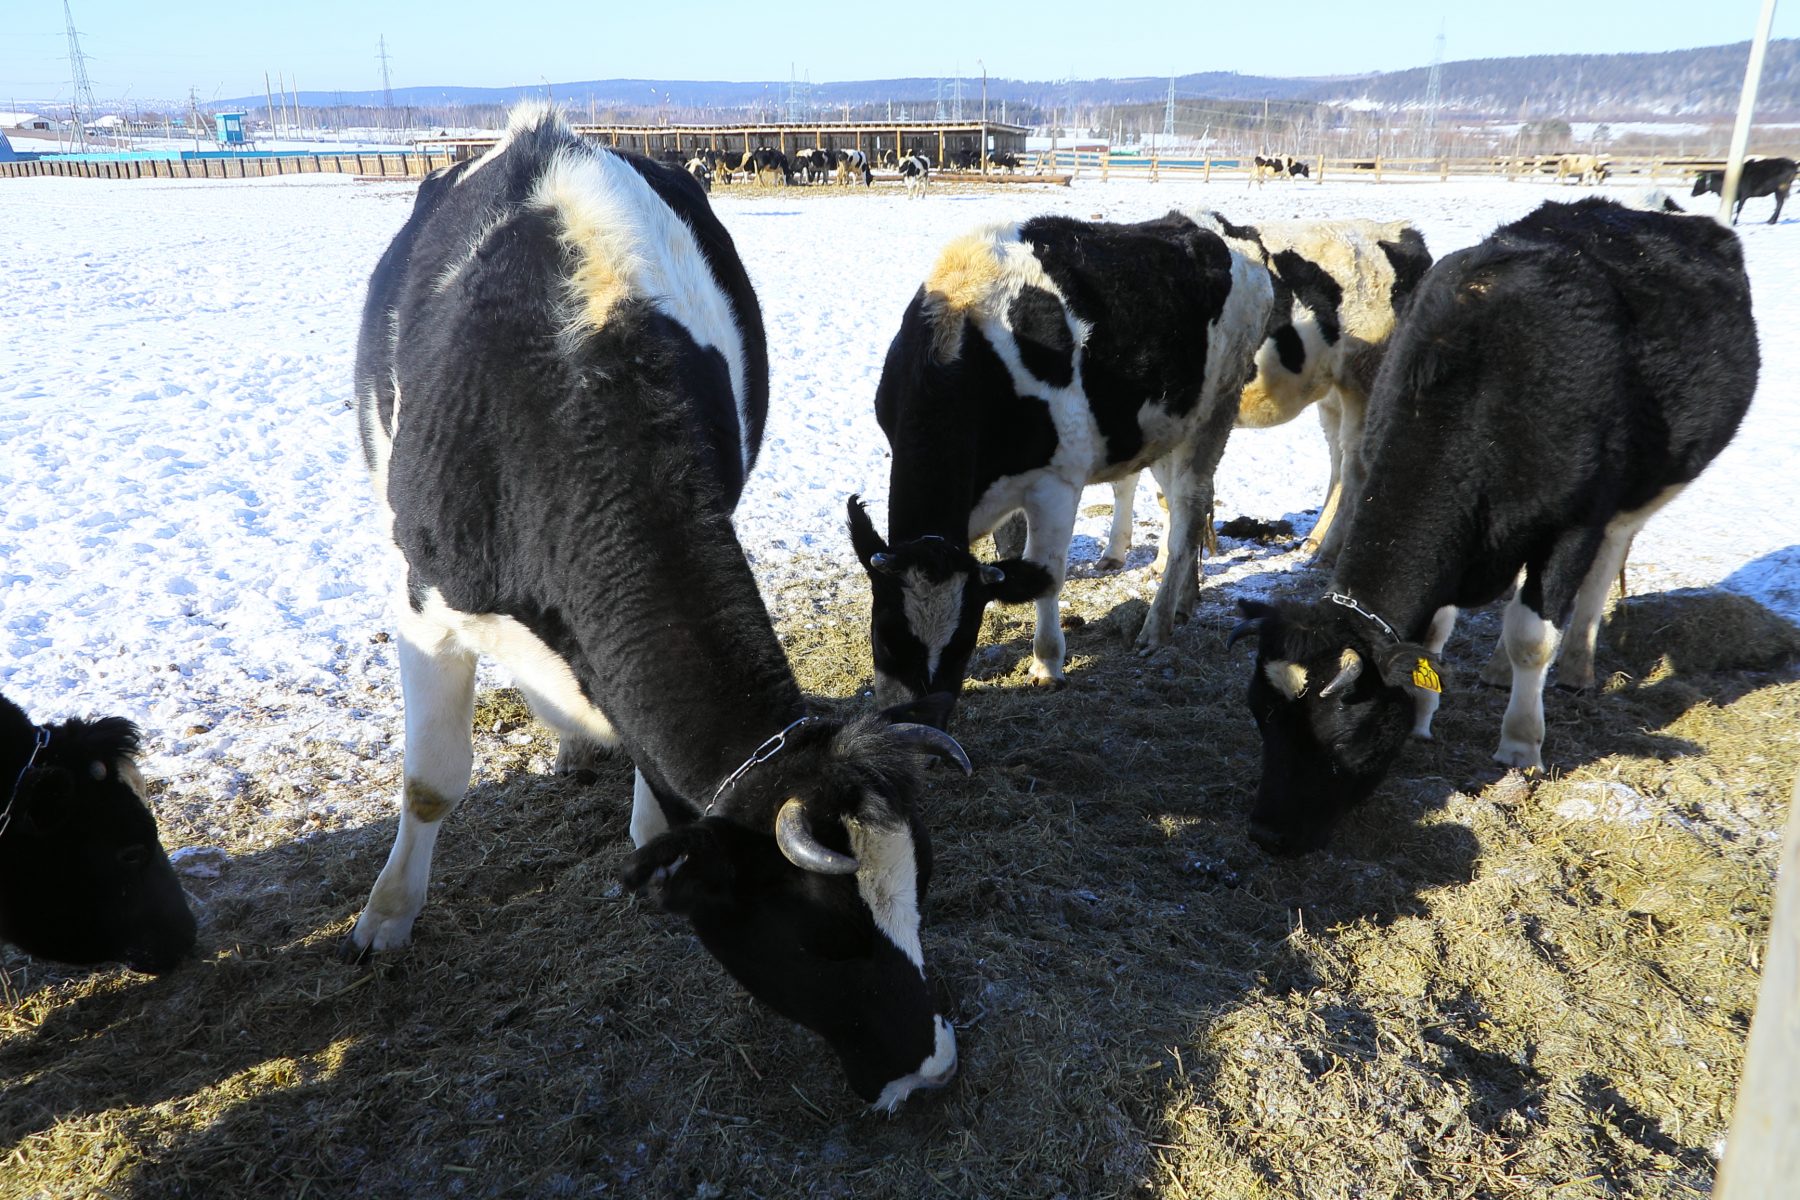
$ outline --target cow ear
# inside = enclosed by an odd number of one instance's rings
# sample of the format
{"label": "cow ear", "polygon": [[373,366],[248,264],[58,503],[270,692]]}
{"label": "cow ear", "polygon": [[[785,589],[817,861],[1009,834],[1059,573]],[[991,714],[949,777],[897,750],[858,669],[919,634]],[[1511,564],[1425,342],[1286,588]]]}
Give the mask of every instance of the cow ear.
{"label": "cow ear", "polygon": [[1440,659],[1424,647],[1414,643],[1400,643],[1380,652],[1379,659],[1382,681],[1389,686],[1405,688],[1410,691],[1440,693],[1444,690],[1444,668]]}
{"label": "cow ear", "polygon": [[885,554],[889,548],[876,531],[859,496],[852,494],[847,501],[848,524],[851,540],[857,557],[866,569],[871,569],[871,561],[877,554]]}
{"label": "cow ear", "polygon": [[688,915],[702,908],[730,903],[735,871],[724,845],[704,820],[664,833],[630,855],[620,878],[623,885],[641,897],[655,901],[664,911]]}
{"label": "cow ear", "polygon": [[1011,558],[981,567],[981,578],[988,599],[1004,604],[1017,604],[1033,601],[1049,593],[1055,585],[1051,574],[1045,567],[1021,558]]}

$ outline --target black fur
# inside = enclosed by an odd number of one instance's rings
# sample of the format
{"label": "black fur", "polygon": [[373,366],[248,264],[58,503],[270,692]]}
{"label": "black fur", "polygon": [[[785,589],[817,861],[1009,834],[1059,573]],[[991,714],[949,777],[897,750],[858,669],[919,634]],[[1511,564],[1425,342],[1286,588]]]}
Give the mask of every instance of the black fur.
{"label": "black fur", "polygon": [[1296,851],[1320,844],[1336,815],[1372,791],[1405,737],[1413,704],[1405,681],[1368,670],[1347,697],[1286,699],[1262,675],[1266,662],[1298,661],[1318,685],[1331,678],[1342,650],[1409,663],[1424,653],[1415,645],[1438,608],[1478,606],[1499,598],[1524,567],[1523,604],[1561,627],[1612,517],[1644,508],[1668,488],[1694,479],[1732,437],[1755,389],[1758,349],[1741,249],[1733,235],[1707,219],[1637,211],[1594,197],[1574,204],[1549,203],[1473,248],[1444,257],[1426,274],[1375,382],[1366,437],[1367,483],[1333,577],[1332,590],[1350,595],[1394,625],[1404,644],[1397,648],[1367,620],[1325,602],[1250,613],[1262,619],[1258,664],[1250,683],[1250,704],[1265,735],[1265,769],[1253,819],[1272,848]]}
{"label": "black fur", "polygon": [[[1797,166],[1795,160],[1783,156],[1746,161],[1742,166],[1738,191],[1731,220],[1736,224],[1746,200],[1771,195],[1775,197],[1775,209],[1768,223],[1776,224],[1795,178]],[[1725,171],[1704,171],[1697,175],[1691,195],[1698,197],[1708,193],[1722,196]]]}
{"label": "black fur", "polygon": [[39,957],[83,966],[121,960],[136,971],[167,972],[191,954],[197,925],[157,834],[153,816],[120,773],[120,764],[134,759],[139,749],[139,730],[123,718],[65,721],[50,728],[50,743],[21,777],[33,750],[35,728],[19,706],[0,696],[0,810],[13,798],[12,816],[0,838],[0,937]]}

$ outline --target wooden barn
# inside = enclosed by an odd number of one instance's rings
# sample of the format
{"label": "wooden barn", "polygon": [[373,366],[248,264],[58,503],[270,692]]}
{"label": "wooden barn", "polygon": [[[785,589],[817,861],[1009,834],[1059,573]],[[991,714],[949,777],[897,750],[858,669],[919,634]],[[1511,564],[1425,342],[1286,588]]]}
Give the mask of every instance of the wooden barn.
{"label": "wooden barn", "polygon": [[[985,138],[987,152],[1006,151],[1025,158],[1027,127],[978,119],[973,121],[784,123],[664,125],[575,125],[579,132],[603,143],[658,157],[712,148],[732,155],[767,146],[789,154],[802,149],[861,149],[877,164],[888,151],[926,154],[940,169],[962,152],[981,155]],[[460,158],[482,153],[496,138],[447,137],[418,139],[419,148],[452,147]]]}

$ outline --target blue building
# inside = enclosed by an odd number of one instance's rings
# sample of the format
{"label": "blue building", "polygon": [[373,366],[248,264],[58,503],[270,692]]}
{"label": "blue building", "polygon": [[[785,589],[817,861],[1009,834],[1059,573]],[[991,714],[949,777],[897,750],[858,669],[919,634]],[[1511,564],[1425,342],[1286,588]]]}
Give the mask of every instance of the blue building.
{"label": "blue building", "polygon": [[216,141],[223,146],[240,146],[248,144],[244,127],[245,112],[223,112],[214,115]]}

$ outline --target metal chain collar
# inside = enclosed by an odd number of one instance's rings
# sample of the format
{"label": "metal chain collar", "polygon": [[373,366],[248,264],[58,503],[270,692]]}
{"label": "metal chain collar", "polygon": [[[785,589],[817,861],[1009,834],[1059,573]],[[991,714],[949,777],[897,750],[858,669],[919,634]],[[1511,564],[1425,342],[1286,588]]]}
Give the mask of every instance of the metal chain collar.
{"label": "metal chain collar", "polygon": [[34,726],[34,742],[31,754],[15,778],[4,810],[0,810],[0,836],[4,835],[9,825],[24,777],[34,766],[41,752],[51,743],[51,731],[47,728]]}
{"label": "metal chain collar", "polygon": [[772,758],[784,748],[789,733],[802,726],[820,720],[812,716],[803,716],[769,738],[756,748],[749,757],[724,779],[704,811],[703,816],[709,816],[725,792],[734,785],[755,766]]}
{"label": "metal chain collar", "polygon": [[1327,592],[1323,599],[1351,610],[1379,626],[1393,641],[1398,642],[1402,640],[1394,629],[1388,622],[1347,595],[1336,592]]}

